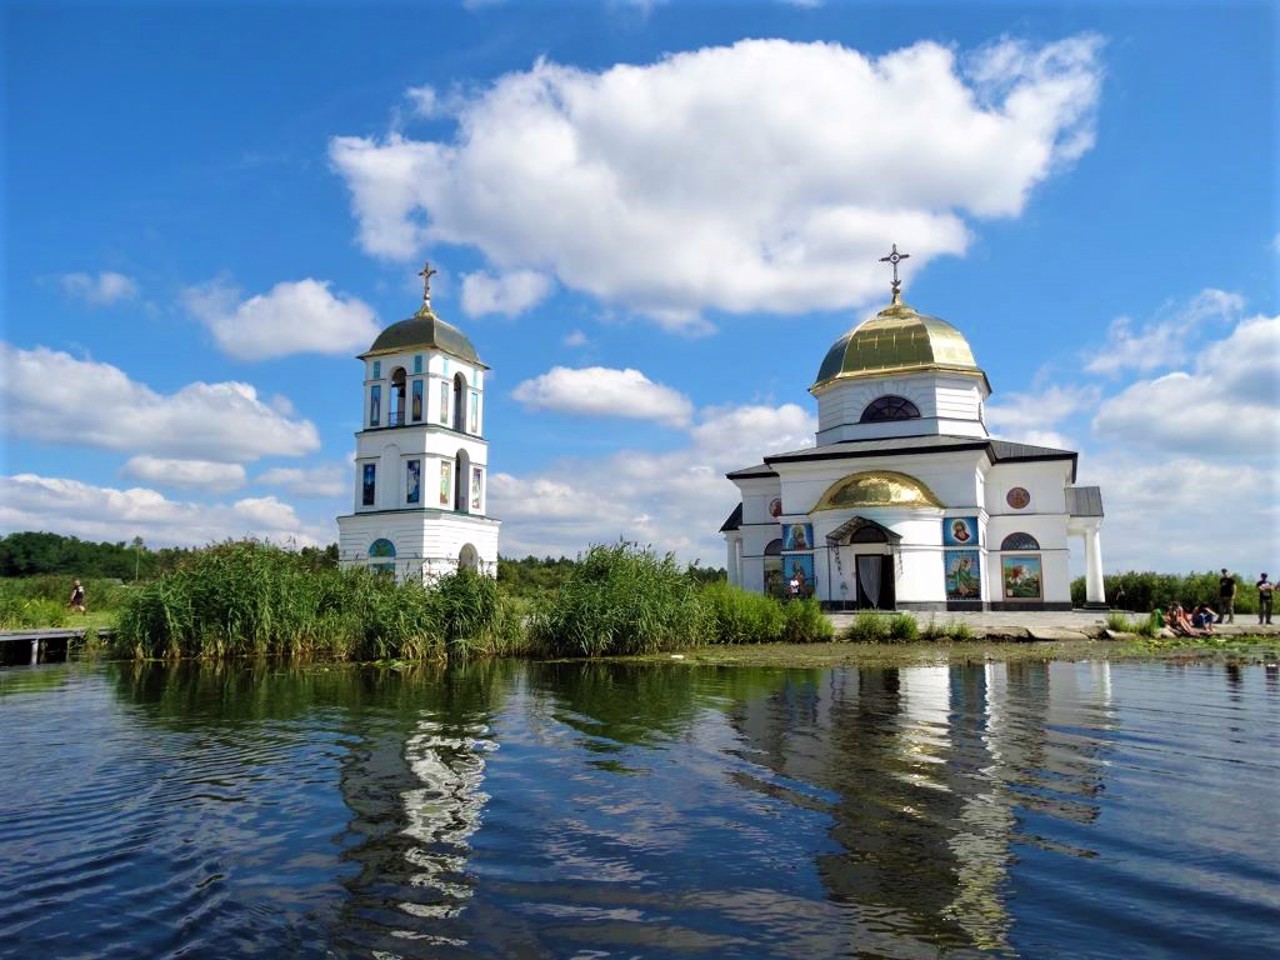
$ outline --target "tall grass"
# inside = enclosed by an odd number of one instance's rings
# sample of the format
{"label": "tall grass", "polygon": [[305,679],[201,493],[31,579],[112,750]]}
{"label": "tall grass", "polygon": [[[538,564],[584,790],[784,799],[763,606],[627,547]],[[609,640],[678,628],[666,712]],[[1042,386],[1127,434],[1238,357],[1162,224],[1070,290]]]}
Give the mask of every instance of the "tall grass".
{"label": "tall grass", "polygon": [[669,554],[660,557],[651,550],[628,543],[592,546],[563,585],[556,601],[533,612],[529,622],[529,639],[534,650],[556,656],[596,656],[649,653],[691,646],[704,636],[707,618],[693,582]]}
{"label": "tall grass", "polygon": [[363,570],[310,570],[296,554],[252,541],[225,543],[194,554],[183,567],[133,591],[120,614],[113,652],[140,658],[157,657],[215,658],[244,655],[318,655],[339,659],[428,659],[446,656],[447,628],[459,639],[473,631],[475,624],[450,611],[450,605],[417,583],[398,585],[392,580]]}
{"label": "tall grass", "polygon": [[[81,617],[78,612],[72,618],[69,603],[73,577],[41,575],[21,578],[0,578],[0,629],[47,627],[60,627],[79,624]],[[93,611],[116,610],[130,590],[117,581],[106,579],[81,579],[87,595],[89,609]]]}

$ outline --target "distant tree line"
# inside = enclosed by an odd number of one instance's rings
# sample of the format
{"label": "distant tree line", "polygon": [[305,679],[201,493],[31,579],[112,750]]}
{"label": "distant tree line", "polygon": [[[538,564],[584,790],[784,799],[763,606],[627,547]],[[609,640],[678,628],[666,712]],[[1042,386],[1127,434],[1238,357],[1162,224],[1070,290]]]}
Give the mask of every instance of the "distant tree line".
{"label": "distant tree line", "polygon": [[[175,570],[204,548],[164,548],[152,550],[139,537],[130,542],[91,542],[47,532],[19,532],[0,537],[0,577],[24,577],[54,575],[73,577],[147,581]],[[553,596],[581,564],[581,559],[526,556],[522,559],[500,557],[498,563],[498,584],[507,595],[530,599]],[[321,548],[304,546],[296,553],[301,566],[315,570],[336,569],[338,565],[338,547],[337,543]],[[726,580],[725,569],[704,567],[696,560],[685,569],[685,574],[699,586]]]}
{"label": "distant tree line", "polygon": [[[28,532],[11,533],[0,538],[0,577],[24,577],[57,575],[82,578],[113,579],[125,581],[150,580],[173,570],[203,548],[166,547],[154,550],[146,546],[140,536],[129,542],[93,542],[47,532]],[[297,554],[304,565],[316,569],[337,566],[338,548],[335,543],[323,548],[303,547]]]}
{"label": "distant tree line", "polygon": [[[1104,576],[1105,601],[1114,608],[1147,613],[1157,607],[1165,609],[1175,600],[1190,609],[1203,602],[1216,610],[1219,603],[1219,582],[1221,575],[1218,571],[1181,575],[1132,571]],[[1256,613],[1258,606],[1258,595],[1255,585],[1258,577],[1232,573],[1237,585],[1234,609],[1238,613]],[[1082,606],[1086,600],[1086,580],[1082,577],[1073,581],[1071,589],[1073,606]]]}

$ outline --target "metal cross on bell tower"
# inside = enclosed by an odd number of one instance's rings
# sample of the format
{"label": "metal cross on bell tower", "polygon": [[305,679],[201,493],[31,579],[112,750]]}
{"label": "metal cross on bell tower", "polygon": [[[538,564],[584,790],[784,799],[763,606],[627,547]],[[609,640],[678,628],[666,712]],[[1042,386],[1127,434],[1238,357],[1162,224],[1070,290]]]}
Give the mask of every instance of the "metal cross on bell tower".
{"label": "metal cross on bell tower", "polygon": [[910,258],[910,254],[897,252],[896,243],[894,243],[890,254],[884,257],[880,258],[880,262],[890,262],[893,268],[892,292],[893,304],[901,303],[900,292],[900,281],[898,273],[898,265],[900,261]]}
{"label": "metal cross on bell tower", "polygon": [[417,274],[423,278],[424,288],[422,305],[419,312],[424,313],[431,310],[430,295],[430,278],[439,272],[431,267],[429,261],[424,261],[424,268]]}

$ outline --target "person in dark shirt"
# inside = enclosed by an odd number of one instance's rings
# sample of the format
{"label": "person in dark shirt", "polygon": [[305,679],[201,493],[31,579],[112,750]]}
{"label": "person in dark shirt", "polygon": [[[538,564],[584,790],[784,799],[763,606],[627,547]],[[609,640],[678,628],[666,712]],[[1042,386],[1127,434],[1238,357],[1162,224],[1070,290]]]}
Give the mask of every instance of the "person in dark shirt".
{"label": "person in dark shirt", "polygon": [[1259,597],[1259,603],[1258,620],[1259,624],[1272,624],[1272,618],[1274,584],[1268,578],[1268,574],[1264,571],[1256,585]]}
{"label": "person in dark shirt", "polygon": [[1230,575],[1227,569],[1223,567],[1219,585],[1219,611],[1217,623],[1229,622],[1234,624],[1234,603],[1236,592],[1236,582],[1234,577]]}

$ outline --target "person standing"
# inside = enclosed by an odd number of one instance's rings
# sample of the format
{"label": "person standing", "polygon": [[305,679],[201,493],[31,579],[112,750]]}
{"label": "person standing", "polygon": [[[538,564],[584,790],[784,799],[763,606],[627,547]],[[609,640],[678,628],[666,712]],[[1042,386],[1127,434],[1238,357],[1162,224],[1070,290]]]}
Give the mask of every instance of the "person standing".
{"label": "person standing", "polygon": [[1256,586],[1259,598],[1258,620],[1259,624],[1272,624],[1272,616],[1274,584],[1268,580],[1268,573],[1262,572]]}
{"label": "person standing", "polygon": [[76,610],[83,614],[87,614],[85,590],[79,579],[73,580],[73,589],[69,600],[69,604],[72,610]]}
{"label": "person standing", "polygon": [[1229,622],[1234,624],[1234,601],[1236,593],[1236,582],[1234,576],[1230,575],[1227,569],[1223,567],[1219,585],[1219,611],[1217,623]]}

